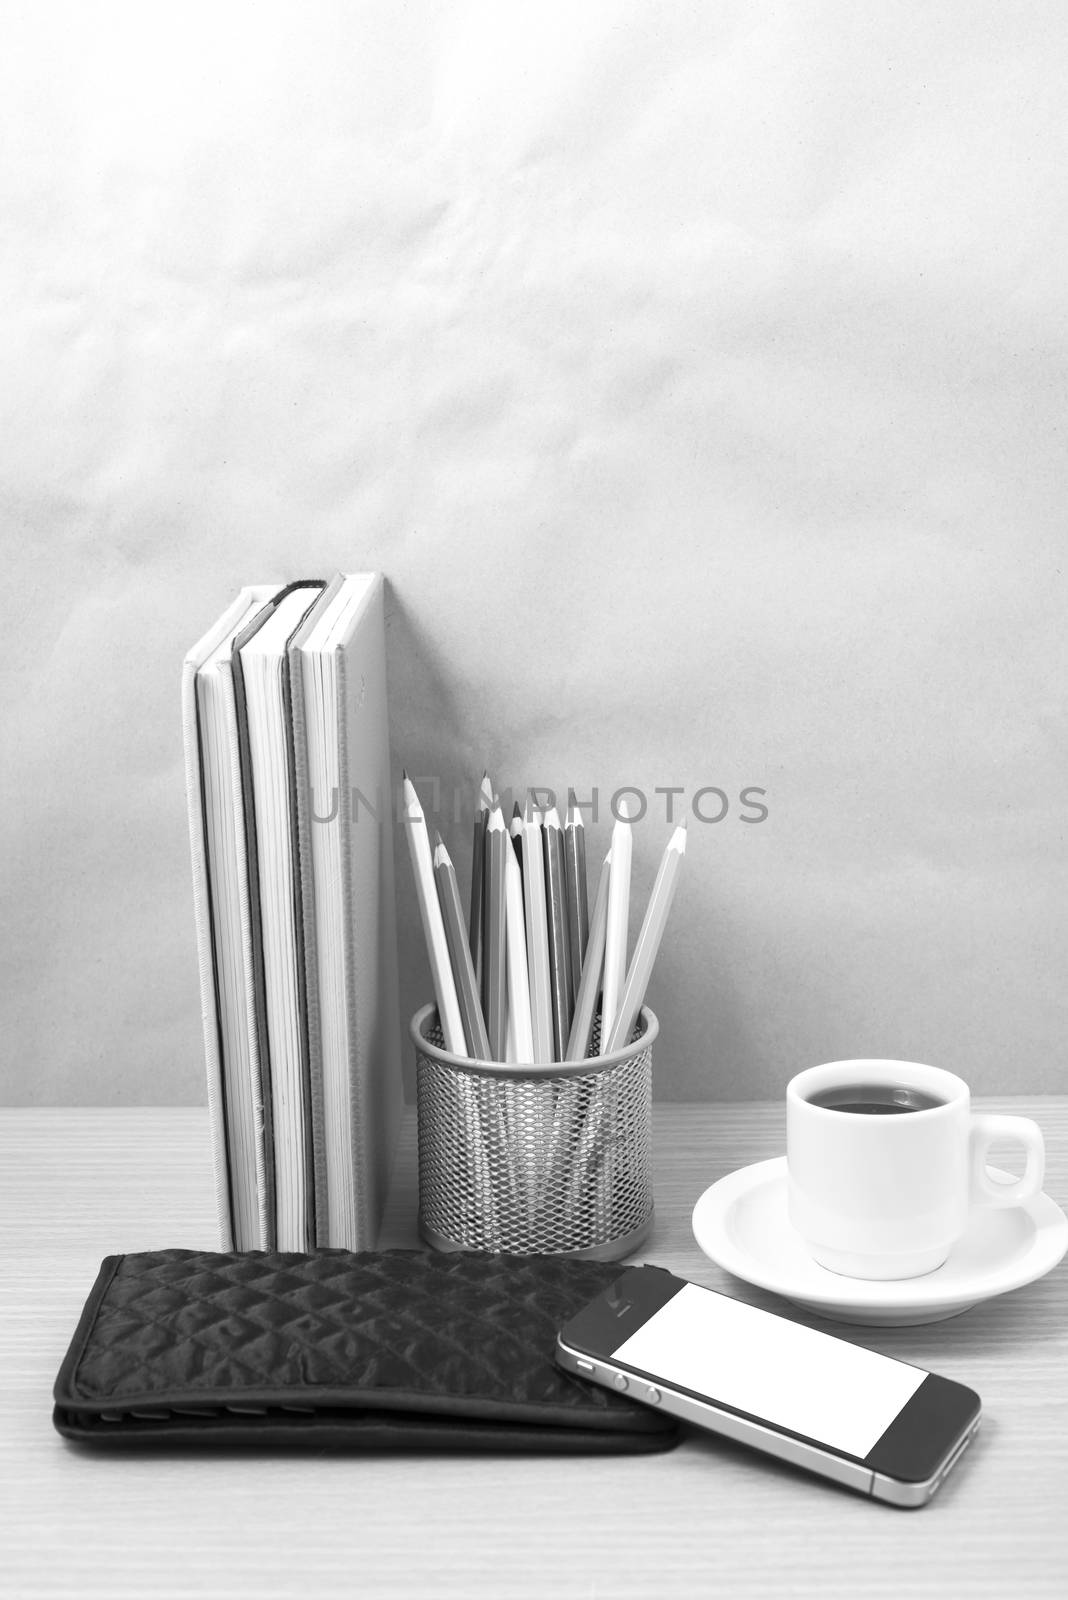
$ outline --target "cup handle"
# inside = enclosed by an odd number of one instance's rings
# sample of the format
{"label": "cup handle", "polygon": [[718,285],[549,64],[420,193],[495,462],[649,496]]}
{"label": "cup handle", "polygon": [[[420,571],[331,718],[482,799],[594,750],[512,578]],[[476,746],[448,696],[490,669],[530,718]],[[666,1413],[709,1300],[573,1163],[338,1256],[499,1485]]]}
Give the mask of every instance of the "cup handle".
{"label": "cup handle", "polygon": [[[1015,1206],[1031,1198],[1041,1191],[1044,1176],[1044,1144],[1042,1132],[1032,1120],[1019,1116],[976,1113],[971,1117],[970,1150],[972,1191],[974,1200],[996,1208]],[[1010,1184],[990,1179],[986,1169],[986,1159],[992,1144],[999,1140],[1010,1139],[1023,1145],[1026,1152],[1026,1167],[1022,1176]]]}

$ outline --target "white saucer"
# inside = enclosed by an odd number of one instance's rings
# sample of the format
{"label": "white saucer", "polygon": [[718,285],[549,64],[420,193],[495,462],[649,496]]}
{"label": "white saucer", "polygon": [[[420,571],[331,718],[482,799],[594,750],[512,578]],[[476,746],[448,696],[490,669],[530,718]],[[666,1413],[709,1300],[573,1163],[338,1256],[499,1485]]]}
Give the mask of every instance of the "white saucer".
{"label": "white saucer", "polygon": [[[698,1199],[691,1222],[699,1248],[712,1260],[739,1279],[774,1292],[823,1317],[844,1322],[882,1326],[925,1324],[955,1316],[983,1301],[1040,1278],[1059,1262],[1068,1247],[1068,1218],[1044,1193],[1013,1209],[974,1208],[967,1231],[942,1267],[926,1276],[896,1281],[873,1281],[840,1276],[816,1264],[788,1219],[785,1156],[740,1169],[714,1184]],[[1008,1177],[990,1167],[991,1176]]]}

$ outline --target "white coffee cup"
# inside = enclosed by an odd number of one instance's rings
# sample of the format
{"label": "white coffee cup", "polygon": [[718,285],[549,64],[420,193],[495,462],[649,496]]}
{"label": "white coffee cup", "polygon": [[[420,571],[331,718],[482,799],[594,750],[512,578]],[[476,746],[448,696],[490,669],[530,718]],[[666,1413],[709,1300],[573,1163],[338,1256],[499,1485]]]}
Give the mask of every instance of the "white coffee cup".
{"label": "white coffee cup", "polygon": [[[965,1231],[971,1206],[1014,1207],[1041,1191],[1044,1173],[1044,1141],[1038,1125],[1023,1117],[972,1113],[968,1085],[953,1073],[929,1065],[889,1060],[854,1060],[824,1064],[802,1071],[787,1085],[788,1216],[817,1262],[835,1272],[859,1278],[893,1280],[923,1275],[940,1267]],[[872,1114],[814,1104],[812,1097],[847,1088],[877,1086],[899,1088],[902,1103],[917,1095],[938,1103],[898,1113]],[[985,1161],[994,1140],[1011,1140],[1024,1145],[1027,1166],[1021,1178],[1010,1182],[991,1179]]]}

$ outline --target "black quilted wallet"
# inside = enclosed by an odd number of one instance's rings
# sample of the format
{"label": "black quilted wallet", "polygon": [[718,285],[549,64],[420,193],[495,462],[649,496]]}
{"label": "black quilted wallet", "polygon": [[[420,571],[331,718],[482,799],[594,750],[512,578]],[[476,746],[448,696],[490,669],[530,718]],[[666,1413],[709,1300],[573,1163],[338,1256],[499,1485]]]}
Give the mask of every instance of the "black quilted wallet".
{"label": "black quilted wallet", "polygon": [[309,1445],[322,1448],[616,1452],[666,1450],[678,1441],[674,1420],[565,1373],[553,1362],[557,1329],[619,1275],[619,1265],[547,1257],[326,1250],[307,1255],[269,1252],[213,1253],[171,1249],[105,1259],[55,1383],[54,1423],[65,1437],[97,1445]]}

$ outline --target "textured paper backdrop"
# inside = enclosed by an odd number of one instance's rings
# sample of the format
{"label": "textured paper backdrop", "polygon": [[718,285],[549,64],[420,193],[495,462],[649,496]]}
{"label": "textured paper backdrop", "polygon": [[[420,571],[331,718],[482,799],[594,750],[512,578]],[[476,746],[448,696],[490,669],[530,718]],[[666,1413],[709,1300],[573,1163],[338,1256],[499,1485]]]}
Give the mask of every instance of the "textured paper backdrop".
{"label": "textured paper backdrop", "polygon": [[[177,698],[181,656],[244,583],[374,566],[389,575],[392,727],[396,764],[469,791],[487,762],[499,784],[720,788],[733,802],[720,824],[690,823],[689,857],[651,998],[662,1019],[656,1090],[662,1098],[774,1096],[798,1067],[847,1054],[907,1055],[958,1069],[980,1090],[1065,1090],[1065,506],[1068,14],[1062,4],[793,4],[7,5],[0,68],[0,480],[4,556],[2,1099],[47,1102],[195,1102],[203,1090]],[[428,992],[407,860],[398,856],[405,1010]],[[635,848],[639,907],[668,830],[656,795]],[[748,784],[766,789],[767,820],[746,825],[733,798]],[[467,827],[444,825],[465,876]]]}

